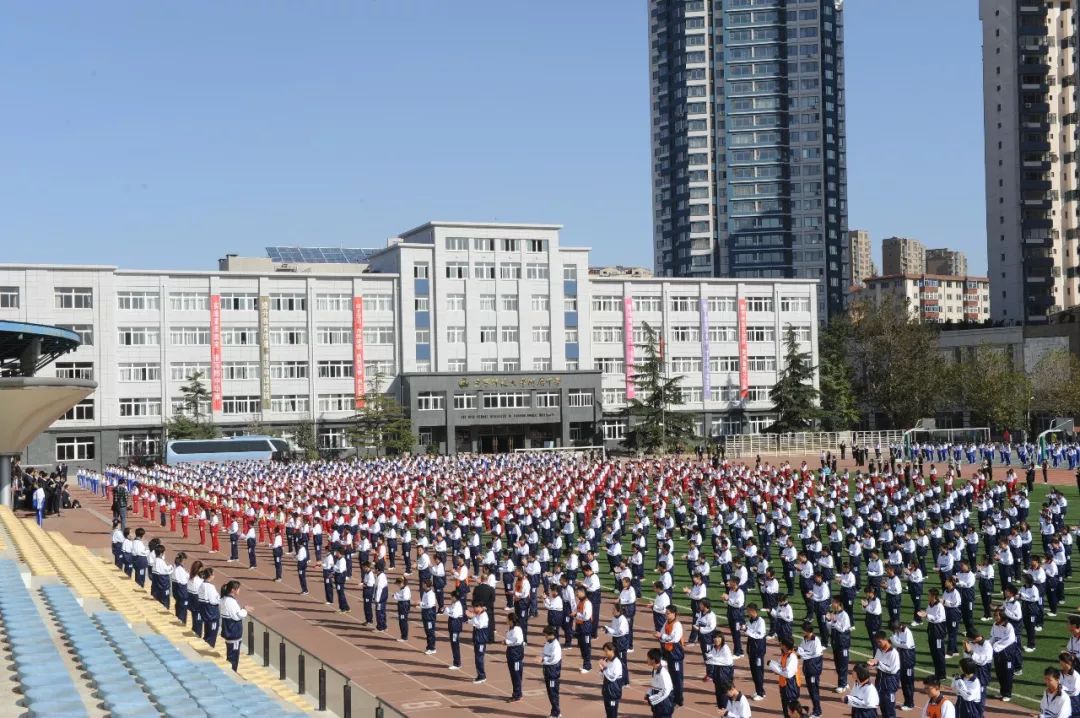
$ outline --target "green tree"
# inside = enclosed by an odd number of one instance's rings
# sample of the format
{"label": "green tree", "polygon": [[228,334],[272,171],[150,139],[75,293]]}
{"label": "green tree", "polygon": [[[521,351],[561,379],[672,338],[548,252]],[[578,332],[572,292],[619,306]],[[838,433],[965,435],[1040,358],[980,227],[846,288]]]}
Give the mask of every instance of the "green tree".
{"label": "green tree", "polygon": [[820,415],[822,429],[831,432],[848,430],[857,427],[860,418],[853,383],[853,373],[847,357],[848,344],[852,335],[852,324],[845,315],[830,320],[829,325],[819,334],[819,377],[821,410]]}
{"label": "green tree", "polygon": [[851,311],[852,335],[848,345],[848,355],[860,411],[865,415],[875,414],[881,419],[877,428],[909,428],[920,418],[934,415],[947,399],[949,380],[947,366],[938,346],[938,328],[932,324],[916,322],[912,317],[907,302],[887,299],[879,304],[864,300],[856,302]]}
{"label": "green tree", "polygon": [[359,409],[353,419],[353,425],[350,431],[350,438],[353,445],[359,451],[366,448],[373,448],[376,455],[395,455],[411,451],[414,447],[417,440],[412,431],[411,422],[404,409],[394,397],[382,391],[384,376],[380,373],[373,379],[372,390],[365,395],[363,408]]}
{"label": "green tree", "polygon": [[692,418],[687,412],[670,411],[670,406],[682,404],[681,375],[670,377],[665,376],[665,362],[660,350],[657,335],[648,323],[644,324],[645,337],[645,359],[634,367],[635,396],[621,413],[629,419],[624,443],[628,448],[647,453],[660,453],[685,450],[694,440]]}
{"label": "green tree", "polygon": [[187,383],[181,387],[182,399],[182,408],[167,424],[167,431],[169,439],[205,439],[218,437],[219,433],[210,416],[203,411],[210,400],[210,392],[202,381],[203,372],[196,372],[188,377]]}
{"label": "green tree", "polygon": [[770,433],[780,433],[806,431],[812,428],[820,413],[817,405],[819,394],[813,383],[815,367],[810,363],[810,355],[800,350],[796,335],[792,326],[788,325],[785,334],[785,354],[784,365],[769,395],[778,416],[777,420],[765,430]]}
{"label": "green tree", "polygon": [[1030,381],[1023,372],[1014,369],[1010,355],[998,348],[981,346],[951,368],[950,375],[952,385],[950,394],[957,407],[963,407],[978,421],[984,422],[994,429],[1014,429],[1024,425],[1024,418],[1031,389]]}
{"label": "green tree", "polygon": [[1045,353],[1030,372],[1031,392],[1025,399],[1032,398],[1031,407],[1035,412],[1053,417],[1075,417],[1080,414],[1080,359],[1066,349],[1055,349]]}
{"label": "green tree", "polygon": [[308,460],[312,460],[318,458],[319,454],[316,436],[312,422],[303,421],[295,425],[292,429],[293,443],[300,458]]}

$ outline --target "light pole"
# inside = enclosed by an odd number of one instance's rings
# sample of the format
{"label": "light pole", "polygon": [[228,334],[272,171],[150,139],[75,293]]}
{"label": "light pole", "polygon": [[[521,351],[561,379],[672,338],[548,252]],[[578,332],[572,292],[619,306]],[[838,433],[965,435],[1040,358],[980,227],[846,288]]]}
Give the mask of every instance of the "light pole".
{"label": "light pole", "polygon": [[1027,404],[1026,423],[1024,438],[1026,444],[1029,438],[1029,434],[1031,426],[1031,402],[1036,398],[1032,396],[1033,397],[1029,397]]}

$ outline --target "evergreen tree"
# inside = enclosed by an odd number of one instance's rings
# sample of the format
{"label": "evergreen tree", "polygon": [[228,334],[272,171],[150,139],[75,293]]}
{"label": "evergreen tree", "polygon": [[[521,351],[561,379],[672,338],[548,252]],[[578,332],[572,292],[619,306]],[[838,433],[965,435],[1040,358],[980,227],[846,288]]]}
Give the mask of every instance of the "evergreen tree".
{"label": "evergreen tree", "polygon": [[854,390],[852,370],[847,358],[847,349],[852,333],[852,325],[846,317],[831,318],[828,326],[819,336],[819,377],[821,410],[820,414],[821,428],[830,432],[843,431],[855,428],[858,424],[860,418]]}
{"label": "evergreen tree", "polygon": [[778,415],[777,420],[765,430],[770,433],[781,433],[806,431],[812,428],[819,415],[818,403],[818,390],[813,386],[814,368],[810,362],[810,355],[800,350],[794,329],[789,324],[785,333],[785,364],[770,392],[770,398]]}
{"label": "evergreen tree", "polygon": [[295,425],[292,430],[293,440],[299,458],[307,460],[312,460],[318,457],[319,454],[315,432],[313,426],[310,422],[304,421]]}
{"label": "evergreen tree", "polygon": [[217,428],[212,422],[210,416],[204,413],[203,409],[210,400],[210,392],[202,382],[203,372],[196,372],[188,377],[188,383],[181,387],[183,402],[183,409],[174,415],[167,425],[167,434],[170,439],[207,439],[219,436]]}
{"label": "evergreen tree", "polygon": [[395,455],[411,451],[416,443],[416,438],[413,434],[411,422],[404,409],[394,397],[381,391],[384,380],[383,374],[379,374],[374,378],[371,391],[365,395],[364,407],[358,410],[353,420],[353,426],[350,432],[350,440],[358,452],[371,446],[377,455]]}
{"label": "evergreen tree", "polygon": [[634,367],[635,396],[621,413],[628,418],[628,426],[624,443],[628,448],[650,454],[685,450],[694,440],[692,418],[689,413],[672,411],[670,406],[682,404],[681,376],[665,377],[665,361],[660,349],[657,334],[647,322],[644,326],[646,342],[644,346],[645,359]]}

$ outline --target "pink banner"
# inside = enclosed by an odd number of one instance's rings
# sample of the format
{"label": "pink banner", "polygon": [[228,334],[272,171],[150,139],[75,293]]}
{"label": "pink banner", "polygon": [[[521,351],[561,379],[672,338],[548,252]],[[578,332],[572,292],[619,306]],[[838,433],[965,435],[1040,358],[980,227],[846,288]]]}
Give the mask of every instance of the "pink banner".
{"label": "pink banner", "polygon": [[747,328],[747,302],[745,298],[739,298],[737,307],[739,358],[740,398],[745,400],[748,396],[749,392],[748,363]]}
{"label": "pink banner", "polygon": [[624,355],[626,386],[626,395],[628,400],[635,398],[634,367],[633,312],[633,301],[631,297],[624,297]]}
{"label": "pink banner", "polygon": [[212,406],[212,412],[221,412],[223,407],[222,376],[221,311],[221,297],[217,294],[210,296],[210,371]]}
{"label": "pink banner", "polygon": [[362,297],[354,296],[352,305],[353,315],[353,350],[355,407],[359,409],[365,406],[365,385],[366,381],[364,364],[363,341],[363,304]]}

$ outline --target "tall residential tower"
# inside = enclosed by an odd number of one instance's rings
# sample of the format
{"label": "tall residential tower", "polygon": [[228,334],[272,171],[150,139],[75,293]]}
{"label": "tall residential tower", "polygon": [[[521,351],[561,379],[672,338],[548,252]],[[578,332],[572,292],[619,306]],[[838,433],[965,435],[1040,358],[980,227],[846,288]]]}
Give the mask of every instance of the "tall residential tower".
{"label": "tall residential tower", "polygon": [[654,265],[657,275],[683,277],[790,277],[818,279],[818,316],[843,310],[848,270],[843,24],[842,0],[649,0],[650,68],[653,179]]}

